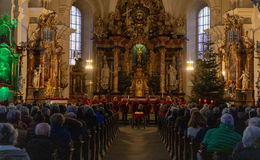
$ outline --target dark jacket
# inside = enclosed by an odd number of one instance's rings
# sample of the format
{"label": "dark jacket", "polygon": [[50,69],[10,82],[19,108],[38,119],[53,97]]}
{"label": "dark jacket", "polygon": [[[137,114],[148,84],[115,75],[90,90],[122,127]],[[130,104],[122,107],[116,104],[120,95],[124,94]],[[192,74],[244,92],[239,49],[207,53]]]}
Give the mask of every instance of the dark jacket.
{"label": "dark jacket", "polygon": [[69,133],[70,131],[71,139],[74,141],[79,141],[80,139],[80,137],[83,133],[83,125],[79,120],[71,118],[66,118],[65,124],[64,124],[68,129]]}
{"label": "dark jacket", "polygon": [[51,126],[51,136],[50,136],[53,141],[57,146],[62,147],[68,147],[70,145],[71,141],[71,136],[67,128],[68,127],[62,126],[63,127],[59,126]]}
{"label": "dark jacket", "polygon": [[234,150],[232,155],[233,159],[234,160],[260,160],[260,148],[249,147],[247,148],[243,147],[243,146],[242,142],[241,142],[237,144]]}
{"label": "dark jacket", "polygon": [[52,155],[55,151],[56,148],[54,144],[49,137],[43,136],[35,136],[32,140],[28,142],[26,149],[29,154],[31,158],[31,160],[50,160],[52,159]]}
{"label": "dark jacket", "polygon": [[18,148],[12,147],[12,149],[2,150],[1,148],[0,153],[0,160],[30,160],[30,159],[27,153],[24,151]]}

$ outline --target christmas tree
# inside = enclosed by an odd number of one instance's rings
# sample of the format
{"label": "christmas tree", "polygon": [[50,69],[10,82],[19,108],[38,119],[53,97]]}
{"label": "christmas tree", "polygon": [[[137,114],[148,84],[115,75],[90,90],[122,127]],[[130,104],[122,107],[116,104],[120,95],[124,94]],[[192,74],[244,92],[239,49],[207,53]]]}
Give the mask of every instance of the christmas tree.
{"label": "christmas tree", "polygon": [[214,53],[214,52],[210,44],[208,44],[208,50],[203,54],[203,58],[198,60],[197,61],[195,71],[193,77],[192,84],[193,82],[192,93],[192,100],[197,103],[199,99],[204,100],[206,99],[209,103],[213,99],[215,104],[219,104],[224,102],[224,92],[225,82],[223,76],[218,77],[218,74],[219,64],[217,64],[216,59],[217,53]]}

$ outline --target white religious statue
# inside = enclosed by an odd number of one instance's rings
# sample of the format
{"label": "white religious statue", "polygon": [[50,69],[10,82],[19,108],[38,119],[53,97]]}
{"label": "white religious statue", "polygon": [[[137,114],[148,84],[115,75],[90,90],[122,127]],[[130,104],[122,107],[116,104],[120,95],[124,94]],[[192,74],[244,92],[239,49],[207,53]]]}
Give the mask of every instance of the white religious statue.
{"label": "white religious statue", "polygon": [[104,65],[102,69],[101,70],[101,87],[106,90],[107,89],[109,88],[110,71],[108,64],[105,58],[104,63]]}
{"label": "white religious statue", "polygon": [[41,64],[38,69],[34,69],[33,80],[33,87],[35,88],[39,88],[40,84],[40,80],[41,68]]}
{"label": "white religious statue", "polygon": [[249,83],[250,79],[249,74],[247,70],[245,70],[244,72],[243,70],[242,76],[241,74],[240,80],[242,80],[242,90],[244,91],[249,89]]}
{"label": "white religious statue", "polygon": [[174,66],[170,65],[169,68],[168,72],[169,76],[169,86],[173,87],[173,89],[175,89],[177,81],[177,71]]}
{"label": "white religious statue", "polygon": [[217,43],[216,47],[216,51],[218,51],[218,53],[223,54],[226,52],[225,49],[225,40],[218,40]]}
{"label": "white religious statue", "polygon": [[249,33],[247,30],[244,36],[242,36],[244,41],[244,45],[246,48],[250,48],[253,47],[253,43],[252,42],[249,38]]}
{"label": "white religious statue", "polygon": [[23,91],[23,85],[24,87],[23,83],[23,79],[22,75],[20,75],[18,81],[18,91],[22,93]]}

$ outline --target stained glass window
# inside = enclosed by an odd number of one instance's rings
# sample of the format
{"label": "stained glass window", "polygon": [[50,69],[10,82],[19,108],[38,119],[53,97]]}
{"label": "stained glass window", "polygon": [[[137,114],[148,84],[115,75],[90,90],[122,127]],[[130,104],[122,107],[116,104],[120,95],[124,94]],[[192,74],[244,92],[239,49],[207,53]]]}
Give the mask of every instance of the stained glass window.
{"label": "stained glass window", "polygon": [[208,46],[207,44],[210,40],[208,34],[204,31],[210,28],[210,8],[208,7],[204,7],[199,11],[198,18],[198,50],[198,58],[201,59],[202,59],[205,52],[208,48]]}
{"label": "stained glass window", "polygon": [[80,10],[77,7],[73,6],[71,7],[70,18],[70,28],[74,29],[75,31],[75,32],[71,34],[70,39],[70,65],[75,65],[75,59],[80,58],[81,58],[81,34],[82,18]]}

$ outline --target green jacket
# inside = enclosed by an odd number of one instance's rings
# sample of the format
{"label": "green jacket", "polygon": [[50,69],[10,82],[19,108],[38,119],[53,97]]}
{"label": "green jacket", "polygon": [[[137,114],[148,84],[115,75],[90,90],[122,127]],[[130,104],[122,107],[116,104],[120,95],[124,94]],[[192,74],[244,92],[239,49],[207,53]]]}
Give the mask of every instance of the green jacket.
{"label": "green jacket", "polygon": [[226,124],[221,123],[219,127],[219,128],[210,129],[206,134],[202,142],[202,144],[206,146],[206,150],[209,152],[214,152],[214,151],[218,152],[227,153],[232,153],[233,150],[236,144],[242,139],[241,135],[235,132],[234,130],[234,126]]}

